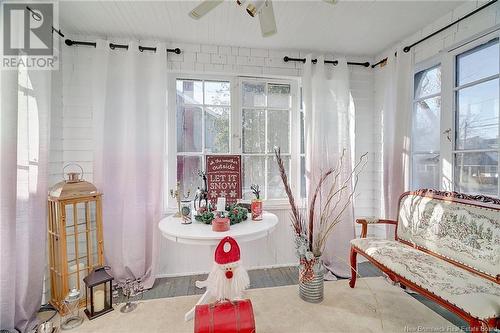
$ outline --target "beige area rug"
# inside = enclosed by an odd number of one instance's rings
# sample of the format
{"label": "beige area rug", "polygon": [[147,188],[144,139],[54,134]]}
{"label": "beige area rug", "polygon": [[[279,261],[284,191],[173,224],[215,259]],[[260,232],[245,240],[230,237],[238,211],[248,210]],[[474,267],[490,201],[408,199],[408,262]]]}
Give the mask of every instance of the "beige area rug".
{"label": "beige area rug", "polygon": [[[306,333],[341,332],[442,332],[455,332],[459,331],[455,326],[404,292],[398,287],[393,286],[380,277],[359,279],[354,289],[349,288],[347,280],[325,282],[325,300],[319,304],[310,304],[301,300],[298,295],[298,286],[290,286],[249,290],[246,295],[252,300],[256,321],[256,333],[290,333],[295,332]],[[81,327],[70,331],[76,333],[113,333],[160,332],[164,333],[193,332],[193,321],[184,322],[184,314],[196,303],[198,296],[179,297],[142,301],[136,310],[125,315],[119,311],[119,306],[115,306],[115,311],[90,321],[86,320]]]}

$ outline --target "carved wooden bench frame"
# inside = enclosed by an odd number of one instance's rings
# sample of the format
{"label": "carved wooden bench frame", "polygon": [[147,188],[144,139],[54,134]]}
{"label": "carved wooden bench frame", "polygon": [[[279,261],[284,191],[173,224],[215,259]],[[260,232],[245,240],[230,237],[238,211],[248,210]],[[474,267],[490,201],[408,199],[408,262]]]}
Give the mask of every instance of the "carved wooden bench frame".
{"label": "carved wooden bench frame", "polygon": [[[491,329],[496,328],[500,328],[500,317],[492,318],[485,320],[479,320],[463,310],[447,301],[410,281],[402,276],[397,274],[377,261],[365,252],[351,245],[350,256],[351,274],[350,287],[354,288],[356,280],[357,254],[359,253],[388,276],[393,281],[400,284],[404,288],[408,287],[442,306],[448,310],[456,314],[469,323],[471,332],[487,332]],[[500,211],[500,199],[479,195],[468,195],[456,192],[448,192],[425,189],[416,191],[403,193],[399,199],[399,203],[406,195],[414,195],[467,204],[493,209]],[[428,250],[398,238],[397,233],[397,228],[398,222],[394,220],[383,219],[379,219],[375,222],[370,222],[365,219],[357,219],[356,222],[362,226],[361,238],[366,238],[369,224],[387,224],[395,226],[395,240],[409,246],[434,256],[500,285],[500,273],[493,277],[478,271],[472,268]]]}

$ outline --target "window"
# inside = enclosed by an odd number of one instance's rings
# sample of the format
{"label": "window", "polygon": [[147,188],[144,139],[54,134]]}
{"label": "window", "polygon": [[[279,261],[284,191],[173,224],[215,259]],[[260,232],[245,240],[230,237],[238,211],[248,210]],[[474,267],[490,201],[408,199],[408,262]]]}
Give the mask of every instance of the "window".
{"label": "window", "polygon": [[441,66],[435,66],[416,73],[414,77],[414,93],[411,136],[412,137],[411,170],[411,185],[413,189],[424,188],[439,188],[440,180],[440,131],[441,95]]}
{"label": "window", "polygon": [[[186,191],[190,189],[192,193],[202,183],[197,172],[205,169],[205,156],[209,154],[242,154],[242,176],[243,198],[248,199],[253,197],[249,186],[255,182],[260,185],[262,199],[282,199],[286,198],[274,156],[274,147],[280,146],[290,177],[295,166],[292,162],[292,153],[299,150],[293,149],[292,130],[296,128],[292,124],[292,90],[295,85],[288,81],[247,78],[230,78],[226,80],[176,79],[176,118],[177,174],[176,179]],[[299,166],[298,155],[294,160]]]}
{"label": "window", "polygon": [[454,85],[455,103],[454,117],[455,121],[455,139],[453,153],[455,190],[462,192],[499,196],[498,182],[499,152],[499,83],[500,77],[499,66],[500,58],[498,37],[457,55],[455,59],[455,81]]}
{"label": "window", "polygon": [[260,184],[263,191],[263,197],[267,199],[286,198],[274,155],[274,147],[279,147],[290,176],[291,146],[290,134],[291,124],[291,84],[274,83],[257,80],[244,80],[241,85],[242,103],[242,137],[243,183],[243,195],[246,199],[251,197],[250,184],[255,183]]}
{"label": "window", "polygon": [[177,102],[176,107],[177,141],[177,180],[181,182],[184,188],[192,191],[200,186],[199,182],[198,171],[204,169],[204,154],[224,154],[230,152],[230,121],[231,107],[230,82],[224,81],[184,80],[177,80],[176,87]]}

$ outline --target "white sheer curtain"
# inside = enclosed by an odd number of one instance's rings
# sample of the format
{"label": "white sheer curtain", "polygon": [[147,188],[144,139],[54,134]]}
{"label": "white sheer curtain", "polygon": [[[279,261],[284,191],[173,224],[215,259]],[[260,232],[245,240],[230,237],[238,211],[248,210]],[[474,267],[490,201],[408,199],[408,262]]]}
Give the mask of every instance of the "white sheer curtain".
{"label": "white sheer curtain", "polygon": [[[319,56],[316,64],[311,64],[311,55],[307,55],[302,81],[305,118],[306,152],[306,175],[308,191],[308,196],[316,185],[320,174],[332,167],[336,166],[343,150],[346,149],[345,161],[342,172],[342,177],[348,177],[352,169],[354,116],[353,105],[350,97],[349,76],[346,59],[340,58],[337,66],[325,65],[323,56]],[[335,226],[335,229],[329,238],[322,256],[325,265],[331,273],[341,277],[349,277],[349,266],[347,262],[350,240],[355,237],[354,228],[353,209],[352,205],[343,213],[341,223]],[[335,278],[330,273],[329,278]]]}
{"label": "white sheer curtain", "polygon": [[15,328],[22,332],[29,331],[36,324],[34,316],[41,304],[44,276],[46,265],[46,220],[49,138],[49,131],[51,104],[51,84],[52,70],[30,70],[19,66],[18,70],[1,70],[0,165],[0,201],[1,205],[0,236],[0,328],[10,330]]}
{"label": "white sheer curtain", "polygon": [[[385,73],[385,90],[384,103],[382,112],[383,162],[383,210],[382,214],[385,218],[392,219],[397,219],[398,200],[401,194],[409,188],[410,146],[410,125],[412,110],[411,104],[412,96],[413,51],[405,53],[401,47],[397,49],[397,57],[393,53],[389,56],[387,64],[384,69]],[[387,237],[393,237],[394,234],[391,228],[387,228]]]}
{"label": "white sheer curtain", "polygon": [[128,50],[110,50],[109,42],[100,40],[92,54],[93,116],[95,150],[94,155],[94,183],[103,193],[103,209],[104,243],[106,263],[111,266],[115,279],[122,282],[127,278],[143,280],[146,289],[153,286],[155,272],[157,225],[162,213],[162,192],[165,145],[165,129],[167,90],[167,64],[166,45],[160,43],[156,45],[156,52],[146,51],[141,53],[136,42],[130,42]]}

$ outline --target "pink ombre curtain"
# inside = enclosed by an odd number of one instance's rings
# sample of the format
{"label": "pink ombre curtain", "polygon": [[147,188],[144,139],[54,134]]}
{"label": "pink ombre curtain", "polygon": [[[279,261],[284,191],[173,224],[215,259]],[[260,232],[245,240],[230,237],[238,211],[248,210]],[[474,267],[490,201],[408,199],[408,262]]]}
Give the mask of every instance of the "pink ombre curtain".
{"label": "pink ombre curtain", "polygon": [[0,278],[0,329],[11,330],[16,329],[21,332],[30,332],[37,324],[35,313],[39,310],[42,301],[43,283],[46,266],[46,242],[48,167],[50,114],[51,110],[51,86],[53,70],[33,70],[21,66],[16,70],[0,70],[1,107],[0,120]]}
{"label": "pink ombre curtain", "polygon": [[136,42],[130,42],[128,50],[111,50],[107,41],[99,40],[96,48],[91,55],[92,59],[94,142],[94,182],[103,193],[103,216],[105,259],[117,281],[122,282],[126,279],[141,279],[147,289],[153,286],[155,276],[157,228],[162,212],[162,192],[165,152],[165,128],[167,92],[167,62],[166,45],[160,43],[156,45],[156,52],[140,52]]}
{"label": "pink ombre curtain", "polygon": [[[397,219],[398,200],[402,193],[409,189],[410,147],[410,131],[412,91],[413,57],[413,51],[405,53],[401,47],[396,50],[397,56],[392,53],[385,68],[385,91],[382,115],[383,159],[383,175],[382,216],[388,219]],[[393,227],[387,227],[387,237],[394,237]]]}
{"label": "pink ombre curtain", "polygon": [[[325,65],[323,56],[319,56],[316,64],[312,64],[311,55],[307,55],[302,81],[305,117],[306,161],[306,176],[308,191],[308,198],[315,187],[321,174],[330,168],[336,167],[343,150],[345,149],[345,157],[340,181],[347,179],[352,169],[352,165],[354,130],[354,107],[350,97],[349,80],[349,75],[346,58],[339,58],[337,66]],[[327,275],[327,279],[334,279],[335,275],[341,277],[350,277],[350,269],[347,261],[350,247],[349,241],[355,237],[353,207],[350,205],[341,216],[341,221],[330,236],[322,256],[323,261],[328,270],[332,273]],[[316,213],[319,214],[318,208]]]}

